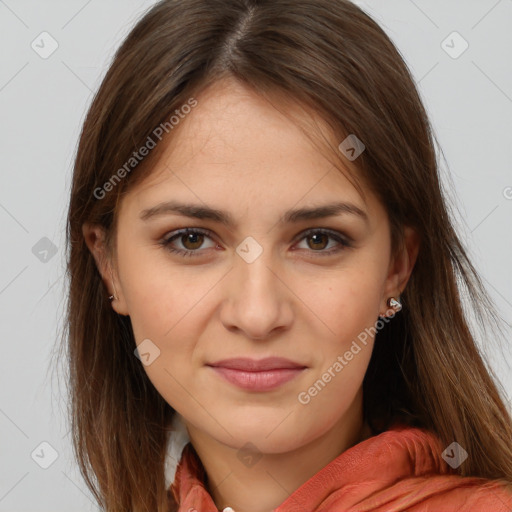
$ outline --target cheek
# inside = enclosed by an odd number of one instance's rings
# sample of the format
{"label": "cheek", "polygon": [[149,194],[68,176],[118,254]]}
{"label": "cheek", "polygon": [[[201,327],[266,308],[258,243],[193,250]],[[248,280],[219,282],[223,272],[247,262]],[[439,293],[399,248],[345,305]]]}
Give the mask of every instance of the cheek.
{"label": "cheek", "polygon": [[130,317],[137,342],[145,338],[153,337],[162,341],[170,336],[179,324],[201,299],[212,285],[213,276],[189,269],[185,269],[172,262],[165,253],[165,249],[151,246],[141,247],[134,244],[123,248],[124,252],[119,251],[119,270],[122,277],[122,286],[123,294]]}
{"label": "cheek", "polygon": [[298,280],[294,291],[303,301],[309,311],[313,316],[311,320],[313,324],[317,324],[325,335],[317,337],[324,340],[327,345],[341,351],[369,327],[374,326],[378,318],[383,280],[382,269],[370,261],[365,263],[362,257],[356,264],[318,276],[314,279]]}
{"label": "cheek", "polygon": [[205,328],[207,319],[212,311],[207,311],[208,303],[208,291],[219,281],[219,277],[209,272],[199,272],[191,267],[187,270],[172,265],[161,255],[152,250],[139,250],[135,247],[130,247],[119,260],[119,269],[122,276],[123,295],[130,313],[130,320],[136,343],[151,354],[150,364],[144,365],[144,369],[155,387],[169,403],[174,404],[175,398],[183,396],[183,385],[188,381],[197,341]]}
{"label": "cheek", "polygon": [[311,294],[311,300],[320,318],[318,334],[311,333],[316,340],[317,358],[314,370],[305,384],[299,391],[297,401],[302,409],[300,413],[309,427],[305,429],[310,435],[319,434],[313,420],[323,425],[322,429],[326,430],[331,427],[347,412],[361,388],[372,353],[375,332],[374,328],[378,316],[379,296],[375,277],[366,276],[362,279],[347,272],[335,283],[331,282],[327,293]]}
{"label": "cheek", "polygon": [[338,408],[343,406],[352,399],[362,382],[371,356],[375,331],[374,329],[378,314],[376,313],[379,302],[375,287],[367,281],[358,280],[357,286],[350,282],[344,281],[342,287],[334,293],[334,289],[328,294],[324,294],[323,298],[317,297],[313,303],[323,323],[328,329],[323,327],[322,332],[328,332],[323,336],[316,336],[318,352],[318,361],[317,372],[312,379],[319,379],[320,390],[324,384],[328,390],[319,394],[323,395],[317,402],[317,406],[322,407],[324,400],[326,407],[336,394],[339,400]]}
{"label": "cheek", "polygon": [[380,294],[382,277],[381,268],[359,258],[360,266],[347,267],[332,274],[327,278],[312,280],[297,293],[307,298],[307,304],[315,314],[310,325],[318,326],[309,335],[315,340],[316,358],[315,373],[311,375],[306,388],[301,390],[305,393],[303,404],[307,402],[307,407],[316,414],[333,419],[350,404],[362,384],[371,356],[380,302]]}

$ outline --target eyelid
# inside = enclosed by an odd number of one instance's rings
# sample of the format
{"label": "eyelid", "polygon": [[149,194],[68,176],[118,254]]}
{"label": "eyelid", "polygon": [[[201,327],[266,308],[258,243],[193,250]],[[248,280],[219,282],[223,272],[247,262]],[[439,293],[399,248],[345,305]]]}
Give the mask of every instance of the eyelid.
{"label": "eyelid", "polygon": [[318,233],[326,234],[347,244],[351,243],[352,241],[348,236],[338,231],[328,228],[316,227],[314,228],[309,228],[300,232],[294,239],[294,242],[299,241],[311,234]]}
{"label": "eyelid", "polygon": [[184,235],[190,233],[198,233],[203,234],[209,236],[213,235],[213,232],[208,229],[204,228],[194,227],[188,227],[184,228],[176,229],[166,233],[163,238],[165,240],[169,240],[176,237],[180,235]]}
{"label": "eyelid", "polygon": [[[166,244],[170,244],[173,239],[177,239],[181,236],[186,235],[190,233],[196,233],[201,234],[215,241],[215,236],[212,231],[204,228],[188,227],[187,228],[183,228],[171,231],[165,235],[160,242],[165,245]],[[199,249],[191,252],[198,252],[202,250]]]}
{"label": "eyelid", "polygon": [[[328,228],[314,227],[303,230],[295,236],[292,242],[295,244],[301,241],[311,234],[315,234],[319,233],[324,234],[338,242],[340,247],[332,249],[315,251],[313,250],[306,251],[312,254],[316,257],[327,256],[338,253],[353,246],[353,240],[346,235],[338,231]],[[218,244],[215,240],[215,236],[211,230],[205,228],[195,227],[187,227],[174,230],[166,234],[159,242],[169,252],[184,256],[194,256],[199,255],[206,250],[200,248],[195,250],[177,249],[170,247],[173,240],[190,233],[198,233],[210,238]]]}
{"label": "eyelid", "polygon": [[305,230],[298,234],[294,240],[294,244],[300,242],[308,237],[309,235],[318,233],[326,235],[332,240],[337,241],[337,246],[331,248],[327,250],[320,250],[316,251],[311,249],[291,249],[294,251],[301,250],[305,251],[314,258],[319,258],[339,255],[341,253],[349,249],[353,248],[353,240],[349,237],[338,231],[327,228],[317,227],[319,228],[310,228]]}

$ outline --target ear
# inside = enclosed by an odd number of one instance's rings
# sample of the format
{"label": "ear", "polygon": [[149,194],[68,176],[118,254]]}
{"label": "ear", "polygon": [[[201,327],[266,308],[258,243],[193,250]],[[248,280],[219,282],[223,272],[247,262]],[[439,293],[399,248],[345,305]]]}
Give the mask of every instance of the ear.
{"label": "ear", "polygon": [[[390,308],[387,304],[388,297],[393,297],[397,298],[402,293],[406,286],[411,274],[418,256],[420,245],[420,238],[416,231],[411,227],[405,225],[404,230],[404,242],[403,246],[396,256],[390,262],[388,273],[384,288],[384,292],[381,301],[381,311],[389,312]],[[385,313],[380,315],[382,317],[389,316]]]}
{"label": "ear", "polygon": [[105,286],[108,291],[108,295],[105,300],[108,300],[108,296],[112,296],[116,297],[112,301],[112,307],[118,314],[127,315],[127,310],[120,283],[109,252],[106,242],[105,230],[103,226],[89,223],[84,223],[82,227],[82,232],[87,246],[94,258],[99,272]]}

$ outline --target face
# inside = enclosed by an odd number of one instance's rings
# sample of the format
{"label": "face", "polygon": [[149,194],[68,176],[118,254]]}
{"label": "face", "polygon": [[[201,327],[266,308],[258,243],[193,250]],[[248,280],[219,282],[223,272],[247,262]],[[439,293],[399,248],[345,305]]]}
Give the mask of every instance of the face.
{"label": "face", "polygon": [[[391,259],[390,232],[386,211],[368,189],[364,200],[346,178],[312,144],[297,126],[258,96],[232,81],[218,82],[197,98],[198,105],[181,124],[149,177],[124,196],[118,215],[117,254],[113,267],[117,298],[112,305],[119,314],[129,315],[137,345],[144,341],[145,371],[160,394],[189,424],[210,438],[239,449],[249,440],[270,454],[296,449],[350,419],[348,415],[360,414],[361,387],[373,346],[372,330],[363,344],[360,334],[375,326],[378,316],[387,312],[386,299],[404,289],[408,271]],[[269,357],[283,357],[299,365],[299,370],[277,370],[246,385],[226,380],[234,371],[216,370],[209,365],[230,358],[262,359]],[[345,207],[321,212],[320,208],[344,202]],[[281,384],[271,380],[287,377]]]}

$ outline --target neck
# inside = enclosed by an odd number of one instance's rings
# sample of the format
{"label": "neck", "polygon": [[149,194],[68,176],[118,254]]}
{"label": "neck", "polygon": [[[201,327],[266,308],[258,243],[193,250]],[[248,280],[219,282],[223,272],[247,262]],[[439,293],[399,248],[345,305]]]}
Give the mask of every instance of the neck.
{"label": "neck", "polygon": [[343,452],[371,435],[368,426],[362,423],[362,393],[359,393],[348,411],[326,432],[288,452],[280,453],[256,453],[256,463],[245,465],[240,462],[240,449],[219,442],[191,425],[186,424],[191,441],[206,471],[206,488],[219,510],[230,507],[236,512],[269,512],[274,510],[304,483]]}

